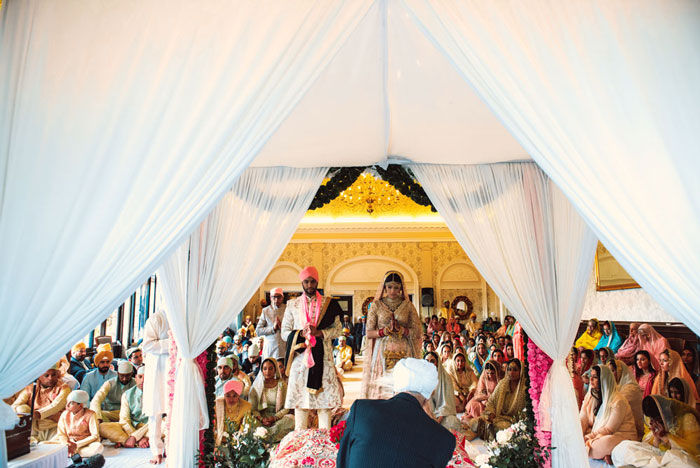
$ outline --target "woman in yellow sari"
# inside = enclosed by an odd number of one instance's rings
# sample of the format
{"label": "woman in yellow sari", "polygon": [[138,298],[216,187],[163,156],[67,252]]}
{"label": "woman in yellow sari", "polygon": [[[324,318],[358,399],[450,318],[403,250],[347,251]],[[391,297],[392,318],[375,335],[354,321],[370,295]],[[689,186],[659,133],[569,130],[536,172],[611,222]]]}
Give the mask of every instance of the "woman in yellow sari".
{"label": "woman in yellow sari", "polygon": [[594,318],[589,320],[586,330],[583,333],[577,340],[575,343],[575,346],[580,349],[589,349],[593,350],[598,343],[602,335],[600,328],[599,323],[597,319]]}
{"label": "woman in yellow sari", "polygon": [[624,466],[628,465],[637,467],[654,466],[670,468],[691,467],[700,467],[700,414],[693,408],[679,401],[658,395],[650,395],[643,400],[643,410],[651,431],[645,438],[643,442],[625,442],[616,447],[612,454],[612,461],[617,466]]}
{"label": "woman in yellow sari", "polygon": [[513,359],[508,363],[506,376],[498,384],[487,402],[484,410],[478,420],[476,431],[483,440],[493,440],[497,431],[510,427],[518,418],[526,406],[526,392],[525,371],[519,359]]}

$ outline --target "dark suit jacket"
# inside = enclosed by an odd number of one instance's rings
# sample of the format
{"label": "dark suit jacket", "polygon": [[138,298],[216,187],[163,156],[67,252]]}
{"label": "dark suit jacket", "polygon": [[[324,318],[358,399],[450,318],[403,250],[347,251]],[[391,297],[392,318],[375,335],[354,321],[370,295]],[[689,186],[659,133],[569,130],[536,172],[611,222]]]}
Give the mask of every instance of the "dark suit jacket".
{"label": "dark suit jacket", "polygon": [[414,397],[406,393],[400,393],[388,400],[356,400],[353,404],[347,420],[347,425],[342,439],[337,457],[337,468],[425,468],[429,467],[444,468],[451,459],[456,443],[454,435],[428,416]]}
{"label": "dark suit jacket", "polygon": [[81,362],[72,357],[71,358],[69,366],[68,373],[74,376],[79,383],[82,383],[82,381],[87,372],[91,370],[90,366],[87,360],[82,361],[88,366],[88,370],[87,370],[82,366]]}

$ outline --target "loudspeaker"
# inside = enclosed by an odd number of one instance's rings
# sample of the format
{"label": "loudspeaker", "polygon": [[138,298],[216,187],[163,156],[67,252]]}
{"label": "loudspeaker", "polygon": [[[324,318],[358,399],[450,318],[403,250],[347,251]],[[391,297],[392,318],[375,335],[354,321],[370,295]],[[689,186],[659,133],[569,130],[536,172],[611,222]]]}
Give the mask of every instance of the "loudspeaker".
{"label": "loudspeaker", "polygon": [[432,288],[422,288],[421,291],[421,305],[424,307],[430,307],[434,306],[434,289]]}

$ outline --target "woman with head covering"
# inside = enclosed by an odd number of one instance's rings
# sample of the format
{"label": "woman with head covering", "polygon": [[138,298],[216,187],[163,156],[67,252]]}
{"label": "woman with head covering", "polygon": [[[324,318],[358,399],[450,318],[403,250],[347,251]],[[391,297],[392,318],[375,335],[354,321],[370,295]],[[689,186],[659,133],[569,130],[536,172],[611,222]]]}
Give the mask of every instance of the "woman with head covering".
{"label": "woman with head covering", "polygon": [[274,443],[279,442],[285,435],[294,430],[294,418],[284,406],[286,394],[286,386],[279,373],[278,364],[274,358],[270,357],[263,360],[261,370],[252,385],[249,396],[249,401],[252,408],[252,413],[255,417],[269,432],[268,440]]}
{"label": "woman with head covering", "polygon": [[625,364],[629,365],[633,364],[635,353],[640,349],[640,344],[638,334],[637,334],[640,324],[636,322],[630,323],[629,331],[629,335],[616,352],[616,358],[622,360]]}
{"label": "woman with head covering", "polygon": [[477,375],[480,375],[484,364],[488,359],[489,354],[484,341],[477,340],[474,352],[469,356],[475,371]]}
{"label": "woman with head covering", "polygon": [[641,350],[646,350],[650,355],[652,364],[655,369],[659,369],[659,364],[658,357],[663,350],[671,348],[667,339],[658,333],[654,328],[654,327],[648,324],[641,324],[637,332],[639,338]]}
{"label": "woman with head covering", "polygon": [[446,331],[451,332],[457,332],[457,329],[458,323],[455,317],[451,317],[447,320],[446,327]]}
{"label": "woman with head covering", "polygon": [[408,357],[421,358],[421,328],[420,319],[415,308],[409,299],[402,275],[396,271],[388,271],[379,285],[370,309],[367,320],[366,348],[369,359],[364,368],[361,390],[361,398],[386,399],[393,397],[393,389],[387,382],[391,380],[383,378],[391,375],[395,364],[401,359]]}
{"label": "woman with head covering", "polygon": [[613,352],[613,354],[609,357],[614,357],[614,353],[622,346],[622,341],[613,322],[611,321],[604,321],[602,327],[602,335],[600,339],[594,349],[597,350],[604,347],[610,348]]}
{"label": "woman with head covering", "polygon": [[489,398],[493,393],[498,383],[503,377],[503,371],[501,365],[493,360],[489,360],[484,365],[484,370],[479,378],[475,393],[473,397],[467,405],[463,419],[465,422],[470,419],[477,418],[482,414],[486,403]]}
{"label": "woman with head covering", "polygon": [[436,366],[438,373],[438,384],[428,400],[427,398],[424,404],[425,412],[448,430],[461,431],[461,424],[457,418],[454,390],[450,376],[446,372],[445,367],[436,353],[427,353],[424,359]]}
{"label": "woman with head covering", "polygon": [[644,350],[640,350],[635,354],[634,375],[637,382],[645,397],[651,394],[654,382],[657,376],[657,371],[652,362],[649,352]]}
{"label": "woman with head covering", "polygon": [[243,383],[236,379],[230,379],[224,385],[224,395],[215,399],[215,418],[214,426],[216,429],[216,444],[220,445],[225,437],[228,435],[228,422],[232,423],[237,427],[240,425],[244,417],[252,413],[252,404],[242,399],[241,395],[243,391]]}
{"label": "woman with head covering", "polygon": [[584,384],[582,379],[580,375],[576,372],[576,362],[578,361],[579,351],[577,347],[572,347],[566,361],[567,368],[572,379],[572,383],[574,387],[577,399],[578,408],[580,410],[583,400],[585,396]]}
{"label": "woman with head covering", "polygon": [[594,349],[600,340],[602,336],[598,320],[593,318],[588,321],[587,327],[579,338],[575,341],[575,346],[581,349]]}
{"label": "woman with head covering", "polygon": [[638,437],[640,440],[644,433],[644,422],[642,410],[642,406],[643,394],[628,366],[620,360],[610,359],[607,364],[614,376],[618,386],[618,390],[627,400],[630,406],[635,422]]}
{"label": "woman with head covering", "polygon": [[651,394],[658,394],[664,396],[669,397],[668,390],[668,383],[675,378],[679,378],[686,381],[692,388],[691,395],[693,403],[691,406],[695,407],[695,403],[699,400],[693,381],[683,363],[681,357],[676,351],[667,348],[658,355],[660,369],[652,387]]}
{"label": "woman with head covering", "polygon": [[615,355],[611,348],[606,347],[601,347],[593,351],[596,355],[598,365],[605,365],[609,359],[614,359]]}
{"label": "woman with head covering", "polygon": [[591,369],[595,362],[594,352],[589,349],[583,349],[580,353],[580,358],[579,365],[577,369],[578,376],[581,376],[584,386],[584,396],[588,391],[589,381],[590,377]]}
{"label": "woman with head covering", "polygon": [[473,396],[478,382],[478,378],[468,364],[467,358],[462,349],[455,352],[452,359],[446,366],[446,371],[451,378],[454,389],[456,409],[457,413],[463,413],[468,402]]}
{"label": "woman with head covering", "polygon": [[453,347],[451,342],[447,341],[442,344],[438,349],[438,353],[441,362],[443,366],[446,366],[448,362],[450,362],[452,358],[454,353],[453,351]]}
{"label": "woman with head covering", "polygon": [[520,416],[527,404],[526,396],[527,390],[526,386],[525,371],[519,359],[513,359],[508,364],[506,376],[500,381],[489,398],[481,415],[477,421],[476,433],[484,440],[493,440],[497,431],[510,427]]}
{"label": "woman with head covering", "polygon": [[681,356],[686,369],[689,373],[694,382],[697,382],[700,375],[700,363],[698,359],[698,354],[696,349],[691,345],[687,343],[682,351]]}
{"label": "woman with head covering", "polygon": [[645,438],[643,442],[623,442],[613,451],[612,460],[616,466],[624,466],[645,467],[650,466],[670,468],[677,468],[700,467],[700,416],[695,409],[679,401],[658,395],[651,395],[643,399],[643,412],[647,419],[650,432]]}
{"label": "woman with head covering", "polygon": [[675,377],[668,382],[668,397],[682,402],[693,408],[696,408],[696,401],[691,387],[685,379]]}
{"label": "woman with head covering", "polygon": [[633,414],[629,404],[623,395],[618,392],[614,375],[608,367],[596,365],[592,369],[590,387],[580,411],[580,420],[589,457],[596,459],[604,459],[608,465],[612,463],[610,456],[614,447],[624,440],[637,440],[637,431]]}
{"label": "woman with head covering", "polygon": [[431,335],[436,332],[438,331],[439,324],[438,319],[436,315],[432,315],[430,321],[428,325],[428,333]]}

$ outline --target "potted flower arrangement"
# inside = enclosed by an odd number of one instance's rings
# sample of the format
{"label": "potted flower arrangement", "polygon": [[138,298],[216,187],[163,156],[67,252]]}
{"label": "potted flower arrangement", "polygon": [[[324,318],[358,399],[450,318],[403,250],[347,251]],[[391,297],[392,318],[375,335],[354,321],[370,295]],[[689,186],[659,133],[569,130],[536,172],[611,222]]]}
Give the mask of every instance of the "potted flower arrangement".
{"label": "potted flower arrangement", "polygon": [[223,435],[222,443],[214,448],[213,452],[203,454],[198,456],[198,463],[202,466],[214,468],[239,467],[262,468],[268,467],[270,455],[267,429],[257,424],[254,416],[248,415],[241,422],[240,426],[230,421],[226,421],[226,431]]}
{"label": "potted flower arrangement", "polygon": [[522,418],[508,428],[496,432],[496,439],[486,445],[487,453],[477,456],[474,461],[476,465],[482,468],[505,468],[509,467],[530,468],[540,468],[549,458],[551,449],[547,447],[542,448],[534,435],[534,428],[524,413]]}

